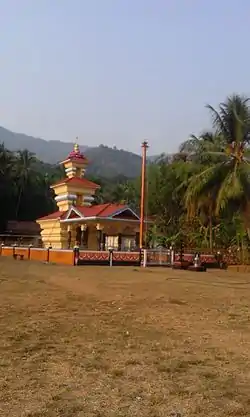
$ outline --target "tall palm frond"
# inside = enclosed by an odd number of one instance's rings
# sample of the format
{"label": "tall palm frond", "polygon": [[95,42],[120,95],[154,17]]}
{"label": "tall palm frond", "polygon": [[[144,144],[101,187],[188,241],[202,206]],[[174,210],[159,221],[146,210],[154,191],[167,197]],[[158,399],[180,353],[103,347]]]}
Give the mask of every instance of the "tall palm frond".
{"label": "tall palm frond", "polygon": [[223,137],[227,144],[231,144],[234,142],[241,143],[239,142],[249,143],[250,139],[250,122],[249,103],[249,99],[243,96],[237,95],[232,96],[227,98],[226,102],[220,104],[218,112],[213,106],[209,105],[205,106],[210,110],[214,129]]}
{"label": "tall palm frond", "polygon": [[203,137],[199,140],[193,138],[196,149],[196,158],[204,158],[209,155],[212,159],[203,159],[209,164],[200,173],[193,176],[188,182],[185,198],[185,203],[188,214],[199,206],[198,202],[203,200],[208,195],[212,195],[215,200],[214,211],[214,215],[218,216],[220,212],[224,210],[230,202],[237,202],[242,208],[246,205],[250,198],[250,164],[249,162],[250,150],[248,146],[250,139],[250,116],[249,99],[238,95],[227,98],[225,103],[220,104],[218,112],[211,106],[206,107],[211,111],[213,126],[216,133],[212,136]]}
{"label": "tall palm frond", "polygon": [[34,163],[36,159],[33,153],[30,152],[26,149],[22,150],[17,152],[17,172],[19,180],[18,181],[18,189],[19,187],[18,199],[16,209],[16,217],[18,217],[19,209],[20,211],[21,200],[22,194],[23,196],[24,189],[31,177],[32,164]]}
{"label": "tall palm frond", "polygon": [[223,139],[219,134],[208,131],[204,132],[198,137],[192,134],[189,139],[180,145],[179,152],[185,154],[187,160],[197,163],[202,164],[210,164],[213,162],[217,162],[219,155],[214,152],[221,152],[224,146]]}

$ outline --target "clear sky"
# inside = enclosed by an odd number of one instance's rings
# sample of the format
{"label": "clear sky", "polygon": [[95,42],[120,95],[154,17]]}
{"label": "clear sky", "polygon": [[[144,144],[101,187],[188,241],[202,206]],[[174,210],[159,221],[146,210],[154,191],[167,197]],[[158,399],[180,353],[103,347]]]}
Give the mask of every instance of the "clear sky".
{"label": "clear sky", "polygon": [[106,144],[140,153],[140,142],[145,139],[149,141],[151,154],[174,151],[192,133],[199,134],[201,130],[209,127],[209,115],[204,106],[208,103],[216,106],[233,92],[250,94],[249,76],[250,0],[137,0],[0,0],[0,56],[1,60],[0,75],[0,125],[14,131],[28,134],[49,140],[56,139],[70,142],[79,135],[79,142],[88,145]]}

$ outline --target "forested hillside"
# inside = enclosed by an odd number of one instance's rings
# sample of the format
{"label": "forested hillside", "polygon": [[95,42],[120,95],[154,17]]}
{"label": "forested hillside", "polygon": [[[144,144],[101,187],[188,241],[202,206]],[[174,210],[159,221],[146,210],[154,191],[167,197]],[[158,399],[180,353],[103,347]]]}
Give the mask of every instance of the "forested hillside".
{"label": "forested hillside", "polygon": [[[249,100],[238,95],[227,98],[217,110],[208,105],[208,110],[211,114],[211,131],[194,136],[181,145],[178,153],[172,157],[164,157],[148,164],[147,175],[147,195],[146,214],[155,216],[155,223],[147,232],[148,241],[167,244],[174,243],[179,246],[181,240],[189,247],[234,247],[243,248],[249,244],[250,218],[250,145],[250,113]],[[28,151],[10,152],[2,145],[0,149],[0,213],[2,230],[6,220],[33,220],[56,209],[49,185],[65,174],[60,167],[42,163]],[[88,173],[88,177],[103,186],[96,196],[96,202],[122,202],[127,203],[136,210],[139,208],[140,188],[140,176],[130,179],[122,175],[110,179]]]}
{"label": "forested hillside", "polygon": [[[107,146],[101,145],[97,147],[80,146],[81,151],[84,153],[91,163],[88,168],[89,174],[110,178],[121,175],[131,178],[140,175],[141,161],[141,157],[133,153],[115,148],[111,148]],[[3,143],[8,150],[12,151],[23,150],[27,149],[31,152],[35,154],[38,159],[46,163],[56,164],[65,158],[73,148],[73,142],[66,143],[59,141],[46,141],[42,139],[33,137],[18,133],[14,133],[0,126],[0,143]]]}

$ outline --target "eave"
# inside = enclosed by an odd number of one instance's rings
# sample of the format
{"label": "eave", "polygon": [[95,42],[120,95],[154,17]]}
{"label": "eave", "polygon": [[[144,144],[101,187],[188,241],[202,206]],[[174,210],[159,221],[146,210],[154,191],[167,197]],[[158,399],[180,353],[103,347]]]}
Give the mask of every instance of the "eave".
{"label": "eave", "polygon": [[[65,220],[60,220],[61,223],[72,223],[83,222],[92,221],[103,222],[108,221],[121,222],[140,223],[140,220],[132,219],[124,218],[126,219],[119,218],[107,217],[97,216],[89,217],[85,217],[81,216],[83,217],[64,219]],[[147,222],[146,220],[145,223]]]}

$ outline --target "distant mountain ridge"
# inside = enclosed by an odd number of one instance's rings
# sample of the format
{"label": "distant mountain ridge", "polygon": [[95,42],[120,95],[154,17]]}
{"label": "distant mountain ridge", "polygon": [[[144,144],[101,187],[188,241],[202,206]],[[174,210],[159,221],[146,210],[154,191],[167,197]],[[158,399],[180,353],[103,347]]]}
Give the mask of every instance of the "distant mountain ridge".
{"label": "distant mountain ridge", "polygon": [[[115,147],[111,148],[107,146],[101,145],[97,147],[81,146],[80,144],[80,149],[86,156],[90,162],[88,169],[88,173],[92,175],[109,178],[117,176],[125,176],[129,178],[137,177],[140,173],[141,167],[141,157],[138,155],[124,150],[120,150]],[[4,143],[5,147],[11,151],[14,151],[26,149],[36,154],[37,158],[46,163],[52,164],[56,164],[64,159],[72,149],[73,145],[73,142],[62,142],[57,140],[49,141],[19,133],[15,133],[3,127],[0,127],[0,143]]]}
{"label": "distant mountain ridge", "polygon": [[[38,159],[47,163],[55,164],[61,161],[71,151],[73,146],[73,142],[62,142],[58,140],[47,141],[43,139],[30,136],[25,134],[19,133],[15,133],[0,126],[0,143],[4,143],[5,147],[12,151],[27,149],[31,152],[35,153]],[[81,150],[84,152],[87,147],[81,146]]]}

